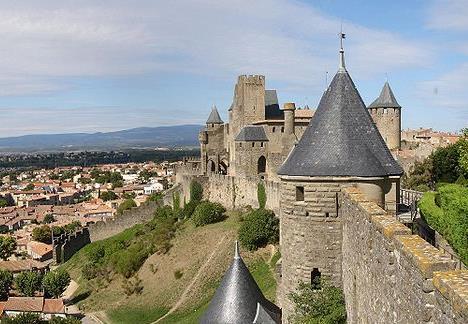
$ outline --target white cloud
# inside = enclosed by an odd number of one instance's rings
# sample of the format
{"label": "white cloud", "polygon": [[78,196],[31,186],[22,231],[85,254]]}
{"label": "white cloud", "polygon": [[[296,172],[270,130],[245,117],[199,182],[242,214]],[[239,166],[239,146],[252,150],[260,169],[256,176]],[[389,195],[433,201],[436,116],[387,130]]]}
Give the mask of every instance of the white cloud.
{"label": "white cloud", "polygon": [[433,0],[431,5],[428,10],[427,24],[429,28],[444,30],[464,31],[468,30],[468,0]]}
{"label": "white cloud", "polygon": [[[0,69],[2,78],[13,82],[0,82],[3,88],[0,94],[26,94],[52,91],[64,87],[60,78],[73,77],[108,76],[153,73],[160,71],[180,72],[232,78],[232,74],[251,73],[263,73],[270,80],[282,81],[290,85],[312,88],[322,87],[324,71],[336,71],[339,20],[324,14],[307,5],[291,0],[243,0],[221,1],[214,0],[158,1],[145,0],[133,1],[31,1],[0,1]],[[415,66],[431,60],[424,44],[408,40],[390,32],[374,30],[355,24],[345,22],[344,27],[350,39],[346,45],[348,65],[362,77]]]}

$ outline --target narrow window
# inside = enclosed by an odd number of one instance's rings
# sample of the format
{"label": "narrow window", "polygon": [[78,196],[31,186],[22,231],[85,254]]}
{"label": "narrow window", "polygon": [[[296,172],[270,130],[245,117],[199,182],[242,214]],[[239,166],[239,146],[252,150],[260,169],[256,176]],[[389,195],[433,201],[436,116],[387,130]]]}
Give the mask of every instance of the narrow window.
{"label": "narrow window", "polygon": [[252,143],[252,147],[255,147],[255,143],[253,141]]}
{"label": "narrow window", "polygon": [[326,216],[328,219],[329,215],[329,212],[326,212],[325,214],[325,218]]}
{"label": "narrow window", "polygon": [[284,127],[281,127],[281,133],[284,133]]}
{"label": "narrow window", "polygon": [[311,272],[311,286],[313,290],[317,290],[321,289],[321,273],[318,268],[313,268],[313,270]]}
{"label": "narrow window", "polygon": [[274,134],[275,131],[275,127],[272,127],[272,131]]}
{"label": "narrow window", "polygon": [[262,141],[260,144],[260,147],[263,147],[264,145],[264,143]]}
{"label": "narrow window", "polygon": [[296,201],[304,201],[304,187],[302,186],[297,186],[296,189]]}
{"label": "narrow window", "polygon": [[242,147],[242,143],[239,143],[239,147]]}

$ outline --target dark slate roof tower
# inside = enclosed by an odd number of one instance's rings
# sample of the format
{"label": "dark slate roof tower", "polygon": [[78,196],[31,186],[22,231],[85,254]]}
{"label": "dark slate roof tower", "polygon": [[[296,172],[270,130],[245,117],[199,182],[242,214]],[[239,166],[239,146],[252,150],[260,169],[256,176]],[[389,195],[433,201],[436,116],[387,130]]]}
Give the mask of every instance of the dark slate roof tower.
{"label": "dark slate roof tower", "polygon": [[[348,256],[342,254],[343,228],[340,209],[340,193],[343,187],[352,186],[359,188],[366,197],[389,211],[396,208],[399,180],[402,170],[392,156],[370,115],[345,66],[344,51],[341,45],[339,69],[321,99],[317,109],[299,142],[293,149],[278,172],[281,183],[280,223],[281,261],[282,276],[278,296],[283,318],[288,318],[294,312],[294,306],[287,295],[296,290],[299,281],[312,282],[319,282],[322,275],[328,277],[333,284],[340,286],[344,275],[355,269],[342,269],[343,262]],[[341,42],[345,34],[340,33]]]}
{"label": "dark slate roof tower", "polygon": [[242,259],[239,253],[238,243],[236,243],[234,260],[225,274],[207,309],[200,319],[200,323],[205,324],[215,324],[265,323],[281,323],[281,310],[275,305],[267,300],[263,295],[249,271]]}
{"label": "dark slate roof tower", "polygon": [[224,123],[221,118],[217,109],[215,105],[214,107],[213,105],[212,110],[206,122],[206,124],[222,124]]}
{"label": "dark slate roof tower", "polygon": [[[363,177],[401,175],[403,171],[391,154],[368,112],[362,99],[344,65],[344,53],[340,50],[340,66],[338,72],[323,95],[316,111],[299,143],[292,151],[287,159],[278,172],[279,175],[304,176],[356,176]],[[389,87],[388,98],[397,103]]]}
{"label": "dark slate roof tower", "polygon": [[371,103],[368,108],[401,108],[401,107],[398,103],[388,82],[387,80],[384,85],[378,98]]}

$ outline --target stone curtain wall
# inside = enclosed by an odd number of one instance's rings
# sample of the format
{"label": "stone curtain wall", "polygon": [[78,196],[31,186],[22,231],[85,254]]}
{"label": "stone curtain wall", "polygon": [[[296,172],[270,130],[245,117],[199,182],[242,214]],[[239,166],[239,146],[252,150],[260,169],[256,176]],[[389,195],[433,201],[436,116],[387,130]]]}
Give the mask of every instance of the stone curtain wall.
{"label": "stone curtain wall", "polygon": [[148,202],[137,207],[124,211],[122,215],[116,216],[114,220],[109,220],[106,222],[100,221],[96,223],[89,226],[90,237],[92,242],[104,239],[114,235],[134,225],[142,223],[148,221],[152,218],[155,211],[159,204],[156,202]]}
{"label": "stone curtain wall", "polygon": [[[190,183],[194,180],[199,182],[203,187],[203,192],[204,198],[214,202],[220,203],[227,209],[237,209],[249,206],[253,208],[258,208],[257,191],[258,184],[261,180],[257,178],[246,178],[217,174],[210,174],[206,176],[183,174],[177,174],[177,183],[176,188],[166,194],[164,202],[172,206],[172,192],[179,192],[181,199],[181,205],[184,201],[188,202],[190,197]],[[271,181],[263,181],[267,198],[266,208],[274,211],[276,215],[279,215],[280,197],[280,186],[279,182]]]}
{"label": "stone curtain wall", "polygon": [[417,235],[411,235],[411,231],[375,204],[367,200],[357,188],[345,188],[342,196],[340,214],[343,224],[342,265],[343,270],[342,277],[349,323],[468,323],[468,271],[453,271],[455,263]]}
{"label": "stone curtain wall", "polygon": [[[209,175],[208,182],[208,192],[206,192],[206,198],[213,202],[217,202],[220,203],[228,209],[236,209],[248,206],[255,208],[259,207],[257,196],[258,183],[262,180],[255,178],[235,177],[217,174]],[[278,182],[268,181],[263,181],[267,198],[266,204],[266,208],[274,211],[276,215],[279,215],[279,211],[280,191]]]}
{"label": "stone curtain wall", "polygon": [[56,263],[61,263],[65,262],[71,258],[76,252],[86,245],[90,243],[90,236],[88,228],[84,228],[71,234],[63,234],[58,237],[54,237],[54,241],[53,258]]}

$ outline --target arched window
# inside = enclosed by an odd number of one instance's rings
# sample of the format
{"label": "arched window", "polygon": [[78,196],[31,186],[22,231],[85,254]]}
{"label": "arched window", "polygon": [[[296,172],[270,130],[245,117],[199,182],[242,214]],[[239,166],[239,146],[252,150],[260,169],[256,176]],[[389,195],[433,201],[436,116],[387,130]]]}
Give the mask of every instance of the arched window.
{"label": "arched window", "polygon": [[263,156],[262,156],[258,159],[257,170],[258,174],[265,173],[266,171],[266,158]]}
{"label": "arched window", "polygon": [[215,172],[216,168],[215,163],[211,160],[209,160],[208,163],[208,170],[211,172]]}
{"label": "arched window", "polygon": [[313,290],[317,290],[321,289],[321,273],[318,268],[313,268],[313,270],[311,272],[311,286]]}

